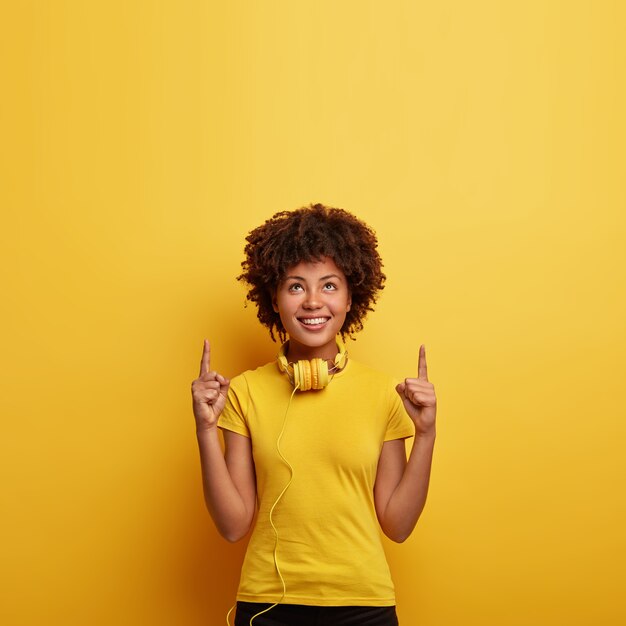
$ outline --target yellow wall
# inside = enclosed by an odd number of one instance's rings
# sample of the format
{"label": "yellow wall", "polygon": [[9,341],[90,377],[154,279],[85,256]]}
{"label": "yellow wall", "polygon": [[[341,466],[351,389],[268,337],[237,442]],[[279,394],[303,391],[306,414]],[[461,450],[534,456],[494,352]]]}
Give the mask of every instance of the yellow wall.
{"label": "yellow wall", "polygon": [[419,343],[425,342],[439,401],[438,436],[428,504],[413,536],[404,545],[388,545],[402,626],[567,626],[623,623],[626,505],[624,493],[626,266],[624,164],[624,4],[616,1],[453,2],[273,1],[257,2],[41,1],[3,3],[0,12],[0,115],[2,339],[0,469],[2,474],[0,621],[8,625],[220,625],[233,600],[243,548],[219,539],[204,508],[189,392],[205,335],[213,341],[215,367],[229,376],[272,357],[275,350],[236,281],[245,234],[274,212],[318,201],[352,210],[378,230],[389,286],[350,353],[401,378],[415,372]]}

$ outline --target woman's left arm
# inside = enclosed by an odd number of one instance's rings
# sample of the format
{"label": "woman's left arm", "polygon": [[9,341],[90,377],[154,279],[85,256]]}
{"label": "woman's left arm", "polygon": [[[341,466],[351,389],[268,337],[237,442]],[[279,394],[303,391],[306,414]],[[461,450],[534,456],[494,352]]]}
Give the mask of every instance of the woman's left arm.
{"label": "woman's left arm", "polygon": [[427,495],[436,433],[435,419],[436,415],[436,398],[433,384],[428,381],[425,348],[422,344],[420,348],[417,378],[408,378],[396,387],[408,414],[415,424],[415,437],[408,463],[406,459],[404,440],[400,439],[384,442],[378,465],[374,493],[376,511],[383,533],[396,542],[402,542],[408,538],[413,530],[424,507]]}

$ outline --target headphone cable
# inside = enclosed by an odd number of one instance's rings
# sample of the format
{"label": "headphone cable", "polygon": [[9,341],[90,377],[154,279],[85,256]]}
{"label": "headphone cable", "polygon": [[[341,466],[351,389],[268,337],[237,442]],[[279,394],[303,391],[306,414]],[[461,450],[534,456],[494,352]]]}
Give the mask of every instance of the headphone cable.
{"label": "headphone cable", "polygon": [[[285,429],[287,415],[293,398],[296,392],[299,388],[299,385],[295,385],[290,397],[284,416],[281,430],[276,443],[279,455],[283,461],[288,467],[290,471],[290,476],[289,480],[275,501],[270,510],[269,516],[269,520],[275,535],[275,544],[273,553],[275,566],[283,587],[283,593],[277,602],[256,614],[251,617],[249,626],[253,626],[252,622],[257,617],[267,612],[279,604],[284,598],[286,594],[286,584],[279,567],[277,555],[278,543],[278,532],[273,522],[273,512],[276,506],[292,482],[294,473],[294,469],[283,454],[280,448],[280,442]],[[236,606],[236,603],[229,611],[226,617],[227,626],[230,626],[229,616]]]}

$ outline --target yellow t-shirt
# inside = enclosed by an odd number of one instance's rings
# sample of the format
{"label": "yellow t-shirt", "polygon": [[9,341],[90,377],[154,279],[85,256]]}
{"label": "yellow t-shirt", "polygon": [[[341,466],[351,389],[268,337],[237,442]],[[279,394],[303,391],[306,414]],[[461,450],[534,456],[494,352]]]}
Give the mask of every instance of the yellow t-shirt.
{"label": "yellow t-shirt", "polygon": [[[252,438],[252,449],[256,473],[258,510],[256,522],[243,564],[237,600],[252,602],[276,602],[324,606],[389,606],[395,604],[394,588],[382,545],[380,529],[375,510],[373,491],[378,461],[384,441],[413,436],[414,426],[404,409],[391,378],[351,359],[322,391],[296,392],[289,403],[293,388],[285,374],[281,374],[275,361],[232,378],[225,408],[219,419],[218,426]],[[275,534],[270,524],[270,510],[291,476],[290,470],[278,453],[277,442],[287,412],[280,450],[293,468],[293,481],[274,509],[273,521],[278,533],[277,560],[287,588],[282,601],[283,587],[274,563]]]}

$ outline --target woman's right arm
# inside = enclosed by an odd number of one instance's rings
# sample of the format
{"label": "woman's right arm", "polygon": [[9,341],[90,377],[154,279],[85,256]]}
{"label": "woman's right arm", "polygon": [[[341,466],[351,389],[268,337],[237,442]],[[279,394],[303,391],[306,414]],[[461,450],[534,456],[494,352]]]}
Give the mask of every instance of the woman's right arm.
{"label": "woman's right arm", "polygon": [[192,384],[193,409],[200,455],[205,503],[221,535],[229,541],[234,542],[244,537],[248,532],[252,523],[256,506],[256,485],[250,438],[230,431],[224,431],[226,451],[225,456],[221,448],[218,435],[217,420],[224,407],[230,381],[216,372],[210,370],[210,343],[205,339],[199,377]]}

